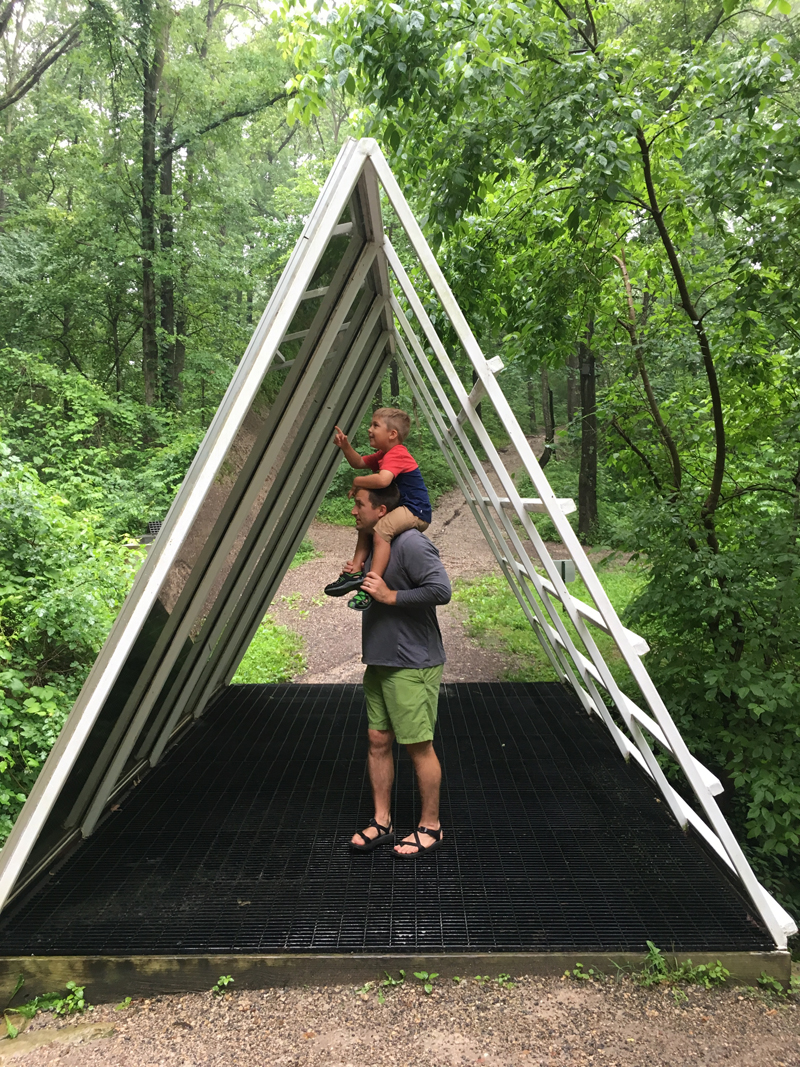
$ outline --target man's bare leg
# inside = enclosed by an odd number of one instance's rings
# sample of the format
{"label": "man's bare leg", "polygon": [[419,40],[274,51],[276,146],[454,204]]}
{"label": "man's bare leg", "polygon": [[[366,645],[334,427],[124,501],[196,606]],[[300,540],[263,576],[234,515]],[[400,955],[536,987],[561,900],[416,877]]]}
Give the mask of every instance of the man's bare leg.
{"label": "man's bare leg", "polygon": [[[414,764],[421,803],[421,810],[419,825],[435,830],[440,829],[439,806],[441,779],[441,767],[431,740],[405,746]],[[400,853],[417,853],[419,849],[413,836],[409,836],[395,846],[394,851]],[[431,844],[435,839],[429,835],[421,834],[420,838],[423,848]]]}
{"label": "man's bare leg", "polygon": [[[374,819],[380,826],[391,827],[391,792],[394,779],[394,759],[392,748],[394,733],[390,730],[380,730],[368,729],[369,744],[367,766],[374,799]],[[362,833],[368,839],[373,839],[380,834],[376,827],[368,826]],[[363,845],[361,834],[355,834],[351,840],[353,844]]]}

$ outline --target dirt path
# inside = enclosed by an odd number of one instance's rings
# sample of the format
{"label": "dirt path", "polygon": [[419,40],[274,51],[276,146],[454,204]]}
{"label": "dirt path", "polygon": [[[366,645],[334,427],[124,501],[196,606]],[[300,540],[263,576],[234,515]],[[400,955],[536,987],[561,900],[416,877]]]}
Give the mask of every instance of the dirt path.
{"label": "dirt path", "polygon": [[512,988],[501,987],[492,975],[481,985],[471,976],[459,985],[438,983],[429,997],[409,974],[407,984],[387,991],[382,1005],[374,988],[361,995],[352,986],[239,992],[216,999],[210,993],[139,1000],[120,1012],[107,1005],[82,1018],[83,1032],[76,1032],[75,1024],[61,1025],[61,1042],[26,1051],[46,1027],[52,1029],[52,1016],[40,1016],[16,1042],[0,1041],[0,1063],[24,1067],[178,1067],[462,1067],[479,1064],[490,1067],[720,1067],[795,1067],[800,1064],[800,1008],[795,1001],[778,1001],[732,987],[710,992],[690,987],[679,1004],[669,989],[642,990],[629,979],[594,982],[523,978]]}
{"label": "dirt path", "polygon": [[[354,545],[354,529],[314,522],[308,533],[315,547],[322,555],[289,572],[283,582],[271,609],[272,617],[303,635],[308,666],[306,672],[295,679],[302,683],[338,682],[359,682],[363,672],[360,647],[360,620],[346,605],[346,599],[333,599],[322,595],[322,588],[337,575],[343,563],[351,557]],[[439,550],[444,565],[451,579],[500,573],[497,563],[460,490],[456,489],[440,498],[427,534]],[[463,607],[453,602],[438,611],[447,657],[444,681],[487,681],[500,679],[512,664],[507,654],[478,645],[467,636],[464,626],[466,613]],[[511,473],[520,470],[522,465],[516,449],[510,447],[500,451],[507,469]],[[543,437],[529,437],[529,441],[537,455],[543,450]],[[562,545],[549,544],[550,551],[555,558],[567,555]],[[492,472],[492,484],[499,490],[499,478]]]}

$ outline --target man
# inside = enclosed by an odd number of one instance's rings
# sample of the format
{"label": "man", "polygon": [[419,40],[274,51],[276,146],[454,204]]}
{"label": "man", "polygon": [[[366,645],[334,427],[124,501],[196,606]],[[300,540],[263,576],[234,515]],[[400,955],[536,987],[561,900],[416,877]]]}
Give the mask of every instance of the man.
{"label": "man", "polygon": [[[361,586],[375,601],[362,618],[362,661],[367,665],[363,682],[368,714],[368,769],[374,800],[374,816],[367,827],[353,836],[350,847],[363,852],[396,840],[391,813],[391,793],[394,777],[393,740],[405,746],[414,764],[421,801],[420,825],[393,848],[396,859],[415,860],[439,847],[444,837],[439,818],[441,768],[432,743],[438,708],[438,696],[445,656],[434,606],[450,602],[451,585],[433,544],[418,530],[410,528],[392,541],[390,561],[382,577],[369,570]],[[354,496],[353,513],[359,532],[370,533],[381,518],[399,504],[399,493],[394,483],[383,489],[359,489]]]}

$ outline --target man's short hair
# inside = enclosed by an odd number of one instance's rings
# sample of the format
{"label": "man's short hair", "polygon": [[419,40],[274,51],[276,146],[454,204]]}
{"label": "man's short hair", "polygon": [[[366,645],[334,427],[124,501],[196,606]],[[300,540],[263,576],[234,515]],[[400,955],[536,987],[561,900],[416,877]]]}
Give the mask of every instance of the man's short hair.
{"label": "man's short hair", "polygon": [[376,410],[373,414],[373,418],[378,418],[382,420],[389,429],[393,429],[397,431],[399,441],[402,443],[409,435],[411,423],[408,413],[398,408],[384,407]]}
{"label": "man's short hair", "polygon": [[373,507],[377,508],[381,506],[385,506],[388,513],[400,505],[400,492],[394,480],[387,487],[378,488],[364,489],[368,496]]}

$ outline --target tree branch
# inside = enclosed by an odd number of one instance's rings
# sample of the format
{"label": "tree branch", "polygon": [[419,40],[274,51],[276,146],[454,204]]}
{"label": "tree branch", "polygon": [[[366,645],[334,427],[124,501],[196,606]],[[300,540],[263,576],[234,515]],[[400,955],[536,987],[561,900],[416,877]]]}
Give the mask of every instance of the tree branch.
{"label": "tree branch", "polygon": [[706,529],[709,546],[716,552],[720,549],[714,528],[713,516],[720,497],[725,470],[726,456],[726,445],[724,417],[720,390],[708,337],[691,298],[685,276],[659,207],[653,180],[649,148],[642,128],[637,125],[636,136],[642,160],[643,172],[651,213],[669,261],[678,290],[683,310],[689,318],[697,338],[709,386],[712,408],[715,439],[715,459],[709,490],[701,509],[701,518]]}
{"label": "tree branch", "polygon": [[[54,41],[47,48],[6,92],[0,99],[0,112],[18,102],[31,89],[37,84],[43,75],[56,61],[79,43],[80,37],[80,25],[76,23],[67,29]],[[11,3],[0,16],[0,26],[7,13],[10,19]]]}
{"label": "tree branch", "polygon": [[644,388],[650,410],[671,461],[673,486],[677,493],[681,489],[682,475],[680,458],[673,438],[663,419],[645,366],[642,346],[637,333],[637,323],[630,280],[624,256],[624,250],[620,256],[612,255],[622,272],[627,299],[629,323],[623,323],[630,337],[631,345]]}
{"label": "tree branch", "polygon": [[662,487],[660,481],[655,471],[647,457],[644,454],[634,443],[627,434],[623,431],[618,422],[615,415],[611,421],[611,425],[625,442],[638,457],[646,468],[652,479],[656,489],[660,494]]}
{"label": "tree branch", "polygon": [[283,92],[259,104],[243,106],[227,113],[205,126],[190,133],[187,133],[161,152],[156,158],[156,165],[160,166],[166,157],[228,122],[238,118],[246,118],[283,101],[287,101],[296,95],[297,89],[290,92]]}

